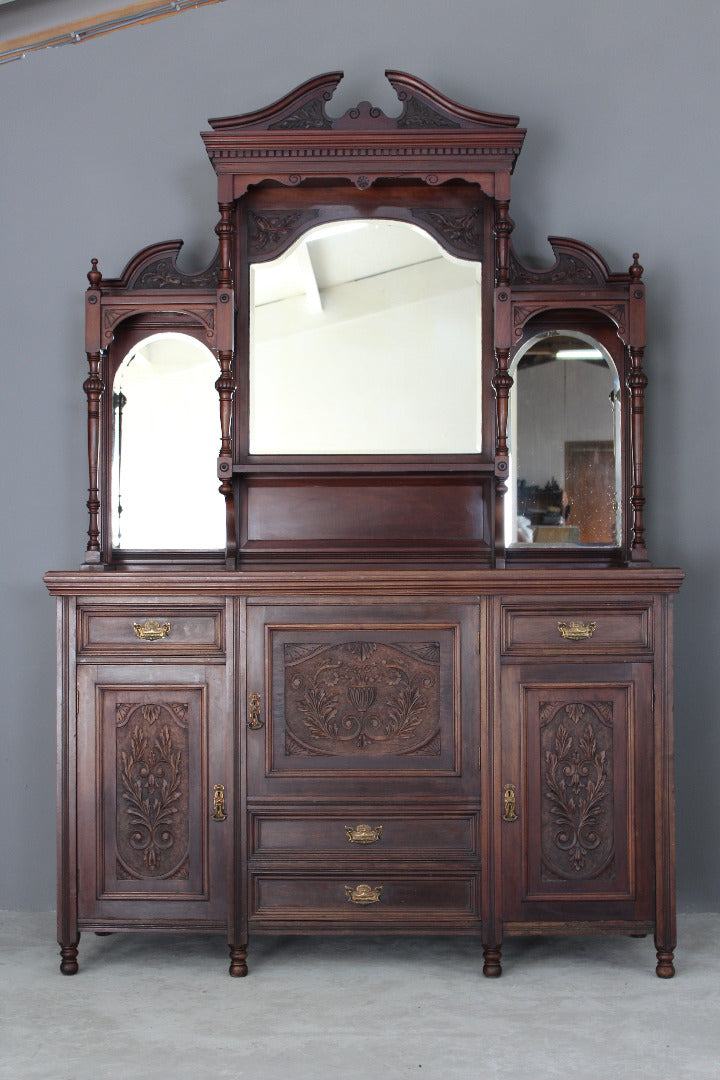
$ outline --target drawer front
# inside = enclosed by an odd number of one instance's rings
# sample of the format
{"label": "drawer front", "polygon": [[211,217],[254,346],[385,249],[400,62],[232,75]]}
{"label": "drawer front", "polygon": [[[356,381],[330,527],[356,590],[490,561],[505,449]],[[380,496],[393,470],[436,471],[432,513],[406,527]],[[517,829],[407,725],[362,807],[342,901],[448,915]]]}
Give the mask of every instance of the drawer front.
{"label": "drawer front", "polygon": [[558,656],[623,654],[629,651],[651,654],[653,648],[652,633],[651,602],[637,599],[625,602],[603,598],[569,598],[565,601],[556,597],[549,602],[545,600],[502,603],[501,646],[503,654],[522,656]]}
{"label": "drawer front", "polygon": [[160,657],[197,657],[209,659],[223,659],[225,655],[225,612],[223,607],[216,607],[139,603],[122,605],[100,605],[84,606],[78,610],[78,653],[80,657],[111,657],[156,659]]}
{"label": "drawer front", "polygon": [[252,856],[319,856],[330,855],[338,859],[345,856],[355,863],[403,855],[410,857],[477,858],[478,846],[479,815],[474,812],[444,812],[416,815],[376,812],[363,809],[340,814],[335,811],[324,814],[313,813],[289,815],[281,812],[257,812],[250,816],[250,850]]}
{"label": "drawer front", "polygon": [[441,924],[445,929],[454,922],[467,926],[479,919],[479,875],[464,873],[347,874],[276,874],[259,872],[250,875],[251,924],[276,924],[297,925],[319,923],[326,927],[333,922],[358,930],[368,927],[376,929],[384,925],[401,927],[423,923],[429,930]]}

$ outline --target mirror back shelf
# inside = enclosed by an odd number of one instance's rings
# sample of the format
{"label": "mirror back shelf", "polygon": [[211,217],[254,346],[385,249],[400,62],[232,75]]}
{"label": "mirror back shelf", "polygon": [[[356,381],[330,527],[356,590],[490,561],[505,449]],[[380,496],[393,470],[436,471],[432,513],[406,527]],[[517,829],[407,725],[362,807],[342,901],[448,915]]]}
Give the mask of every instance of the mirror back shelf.
{"label": "mirror back shelf", "polygon": [[[153,245],[136,254],[118,279],[103,279],[94,259],[86,301],[89,486],[89,566],[212,565],[243,568],[327,566],[502,567],[509,565],[607,566],[647,562],[643,523],[643,441],[645,297],[637,255],[627,273],[613,273],[596,251],[579,241],[550,237],[555,263],[545,270],[523,265],[511,245],[510,180],[525,134],[516,117],[490,114],[459,105],[412,75],[388,71],[401,111],[391,118],[365,101],[336,119],[325,108],[343,74],[336,71],[310,80],[274,104],[252,113],[212,120],[203,140],[218,181],[218,254],[201,274],[185,274],[177,265],[181,241]],[[135,541],[121,515],[133,501],[127,381],[138,396],[157,382],[164,407],[176,393],[168,381],[149,379],[151,370],[186,368],[209,379],[211,369],[193,349],[198,342],[216,358],[217,425],[207,422],[225,514],[211,541],[160,532],[158,518],[172,519],[159,497],[180,465],[184,445],[172,452],[160,430],[159,407],[142,403],[155,434],[135,452],[135,476],[147,459],[150,493],[139,515],[154,525]],[[604,471],[601,522],[591,526],[574,493],[583,469]],[[524,387],[543,386],[554,407],[543,427]],[[173,342],[184,341],[188,360],[166,354]],[[587,353],[573,361],[548,355],[553,344],[557,351]],[[181,437],[203,425],[186,420],[175,424]],[[559,412],[560,385],[573,410]],[[600,405],[589,405],[591,385]]]}

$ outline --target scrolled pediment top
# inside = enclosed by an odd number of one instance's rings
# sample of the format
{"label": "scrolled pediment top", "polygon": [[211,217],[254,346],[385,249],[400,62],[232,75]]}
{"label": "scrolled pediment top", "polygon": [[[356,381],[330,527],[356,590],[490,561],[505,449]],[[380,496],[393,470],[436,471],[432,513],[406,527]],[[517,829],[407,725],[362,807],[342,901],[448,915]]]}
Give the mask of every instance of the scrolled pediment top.
{"label": "scrolled pediment top", "polygon": [[440,134],[461,133],[496,135],[512,132],[518,136],[521,145],[525,131],[519,127],[519,117],[485,112],[461,105],[447,97],[417,77],[389,69],[385,75],[395,91],[402,106],[400,115],[390,117],[367,101],[363,101],[340,117],[335,118],[328,115],[326,108],[343,76],[343,72],[331,72],[307,81],[269,106],[249,113],[208,120],[212,131],[202,134],[209,151],[214,136],[245,137],[271,131],[277,139],[295,133],[329,135],[335,132],[371,133],[374,137],[383,132],[393,132],[397,137],[419,132]]}

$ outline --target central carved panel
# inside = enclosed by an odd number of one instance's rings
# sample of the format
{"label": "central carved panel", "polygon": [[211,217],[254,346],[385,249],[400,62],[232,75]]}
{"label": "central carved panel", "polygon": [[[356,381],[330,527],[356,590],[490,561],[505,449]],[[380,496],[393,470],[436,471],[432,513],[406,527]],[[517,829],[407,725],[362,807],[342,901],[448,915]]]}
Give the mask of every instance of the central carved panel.
{"label": "central carved panel", "polygon": [[542,837],[543,879],[595,878],[614,874],[613,801],[613,706],[611,701],[576,702],[556,702],[540,703],[542,782]]}
{"label": "central carved panel", "polygon": [[189,752],[187,719],[188,703],[159,703],[147,704],[118,703],[116,707],[117,815],[116,825],[118,878],[188,878],[189,819],[187,773]]}
{"label": "central carved panel", "polygon": [[438,642],[390,643],[350,641],[338,644],[286,643],[284,647],[285,703],[285,751],[287,755],[440,755],[440,646]]}

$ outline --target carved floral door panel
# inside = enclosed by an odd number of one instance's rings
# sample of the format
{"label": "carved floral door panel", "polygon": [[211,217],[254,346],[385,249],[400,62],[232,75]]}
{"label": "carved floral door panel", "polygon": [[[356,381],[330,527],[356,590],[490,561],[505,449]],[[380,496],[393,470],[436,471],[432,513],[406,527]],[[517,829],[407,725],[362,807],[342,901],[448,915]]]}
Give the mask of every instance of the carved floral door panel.
{"label": "carved floral door panel", "polygon": [[653,768],[651,666],[639,664],[550,668],[510,666],[503,671],[503,702],[500,737],[502,744],[502,789],[498,797],[503,863],[507,873],[502,915],[507,922],[594,918],[593,902],[601,902],[608,919],[648,919],[648,898],[652,889],[652,821],[647,808],[652,806]]}
{"label": "carved floral door panel", "polygon": [[476,763],[479,728],[477,643],[478,614],[475,606],[439,605],[395,608],[379,605],[370,608],[288,607],[250,607],[248,614],[248,763],[252,794],[279,792],[288,780],[297,791],[304,777],[315,790],[319,781],[342,778],[343,794],[363,794],[373,782],[385,785],[389,774],[409,783],[433,781],[459,795],[468,781],[468,756]]}
{"label": "carved floral door panel", "polygon": [[[224,720],[222,669],[133,669],[84,667],[80,674],[79,750],[86,767],[81,770],[79,800],[85,804],[78,839],[82,905],[81,917],[117,917],[124,921],[141,918],[145,909],[157,913],[157,903],[167,903],[167,921],[218,919],[225,913],[222,863],[229,851],[232,778],[224,750],[226,724]],[[85,787],[85,777],[94,777],[94,782]]]}

